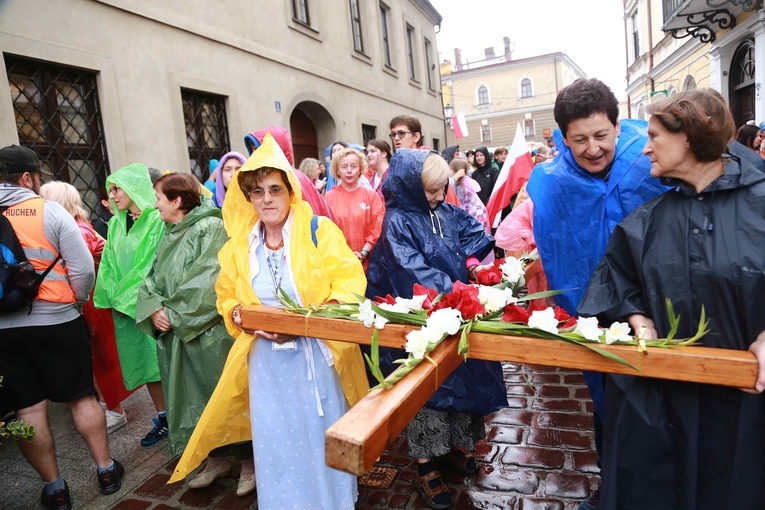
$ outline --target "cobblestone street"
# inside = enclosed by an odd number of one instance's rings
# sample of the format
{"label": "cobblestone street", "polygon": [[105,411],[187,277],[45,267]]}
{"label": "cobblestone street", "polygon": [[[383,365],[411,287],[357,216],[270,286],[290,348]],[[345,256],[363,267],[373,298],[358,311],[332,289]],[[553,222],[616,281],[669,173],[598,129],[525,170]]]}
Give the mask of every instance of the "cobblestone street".
{"label": "cobblestone street", "polygon": [[[478,448],[479,472],[471,477],[443,468],[442,474],[456,501],[455,509],[573,510],[599,484],[590,414],[591,402],[582,374],[544,366],[504,363],[509,407],[491,416],[487,422],[487,440]],[[126,405],[132,423],[110,435],[113,455],[124,463],[128,471],[123,487],[115,496],[100,496],[95,485],[94,466],[65,409],[51,417],[63,474],[71,487],[76,509],[161,510],[203,508],[228,509],[257,509],[256,494],[242,498],[235,496],[238,472],[219,480],[209,488],[192,491],[185,484],[165,485],[175,465],[164,445],[145,448],[138,446],[139,433],[146,424],[141,414],[149,415],[150,400],[144,390],[132,395]],[[416,464],[407,456],[406,439],[402,434],[381,458],[371,480],[360,480],[358,510],[427,508],[412,487]],[[41,484],[20,454],[16,445],[10,443],[0,448],[0,485],[3,489],[0,509],[26,509],[37,505]]]}

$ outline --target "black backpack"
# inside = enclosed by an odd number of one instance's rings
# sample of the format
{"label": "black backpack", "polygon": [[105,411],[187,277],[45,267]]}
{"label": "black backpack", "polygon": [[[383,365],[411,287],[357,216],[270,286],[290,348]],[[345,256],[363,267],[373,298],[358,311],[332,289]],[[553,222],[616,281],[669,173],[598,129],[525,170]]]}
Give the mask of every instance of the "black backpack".
{"label": "black backpack", "polygon": [[13,312],[25,307],[29,309],[29,314],[31,314],[32,305],[39,291],[39,287],[46,276],[60,259],[60,254],[56,259],[42,274],[38,274],[32,265],[27,259],[25,254],[11,223],[3,214],[8,207],[0,207],[0,314]]}

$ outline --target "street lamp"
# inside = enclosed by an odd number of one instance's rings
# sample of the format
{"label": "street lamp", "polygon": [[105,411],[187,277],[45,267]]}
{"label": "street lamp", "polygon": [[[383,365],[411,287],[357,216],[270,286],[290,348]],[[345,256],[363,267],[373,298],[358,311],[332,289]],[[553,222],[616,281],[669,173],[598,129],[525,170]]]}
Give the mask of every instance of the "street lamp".
{"label": "street lamp", "polygon": [[444,107],[444,111],[445,121],[449,126],[451,129],[452,125],[452,117],[454,112],[454,108],[448,102]]}

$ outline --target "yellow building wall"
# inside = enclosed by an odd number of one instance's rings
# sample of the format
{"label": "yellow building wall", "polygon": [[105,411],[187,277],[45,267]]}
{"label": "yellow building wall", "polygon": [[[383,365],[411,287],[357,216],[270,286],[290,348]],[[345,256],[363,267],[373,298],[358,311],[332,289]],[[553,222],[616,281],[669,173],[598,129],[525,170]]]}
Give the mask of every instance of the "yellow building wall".
{"label": "yellow building wall", "polygon": [[[526,136],[527,141],[543,142],[545,130],[553,131],[557,127],[551,114],[558,91],[579,77],[562,58],[537,61],[511,68],[512,63],[503,68],[479,68],[453,73],[451,63],[444,63],[441,67],[444,104],[449,104],[454,107],[454,115],[462,111],[466,118],[469,135],[461,140],[455,140],[452,129],[447,129],[447,145],[459,144],[462,148],[472,148],[483,145],[491,147],[510,144],[514,138],[516,126],[520,123],[523,129],[525,120],[534,120],[534,133]],[[490,105],[478,105],[477,91],[480,85],[488,86]],[[521,98],[521,81],[526,78],[530,79],[532,84],[532,97]],[[491,140],[486,142],[481,139],[481,125],[491,126]]]}

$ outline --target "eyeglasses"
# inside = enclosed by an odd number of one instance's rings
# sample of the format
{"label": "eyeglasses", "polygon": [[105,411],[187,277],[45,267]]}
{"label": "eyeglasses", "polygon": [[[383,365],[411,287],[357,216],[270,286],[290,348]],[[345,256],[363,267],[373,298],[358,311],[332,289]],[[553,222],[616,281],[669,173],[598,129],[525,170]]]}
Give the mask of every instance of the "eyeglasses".
{"label": "eyeglasses", "polygon": [[118,192],[119,188],[114,187],[110,187],[108,191],[108,196],[116,196],[117,192]]}
{"label": "eyeglasses", "polygon": [[392,140],[397,138],[401,139],[405,137],[406,135],[410,134],[414,134],[414,132],[406,131],[401,131],[391,132],[389,136]]}
{"label": "eyeglasses", "polygon": [[263,199],[268,191],[271,197],[277,197],[281,196],[286,192],[286,188],[282,186],[278,186],[274,185],[266,189],[259,187],[254,188],[250,191],[250,195],[253,196],[257,199]]}

